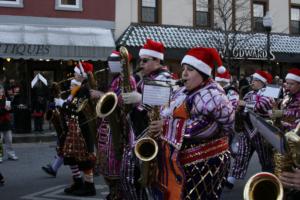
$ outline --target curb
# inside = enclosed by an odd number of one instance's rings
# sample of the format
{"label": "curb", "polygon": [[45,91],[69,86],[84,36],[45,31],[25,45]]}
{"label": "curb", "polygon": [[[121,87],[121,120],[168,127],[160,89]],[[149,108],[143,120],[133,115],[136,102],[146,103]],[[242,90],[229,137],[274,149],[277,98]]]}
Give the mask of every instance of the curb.
{"label": "curb", "polygon": [[56,133],[56,132],[46,132],[42,133],[21,133],[23,134],[17,133],[19,134],[13,133],[13,143],[32,143],[45,142],[49,142],[56,141],[57,138]]}

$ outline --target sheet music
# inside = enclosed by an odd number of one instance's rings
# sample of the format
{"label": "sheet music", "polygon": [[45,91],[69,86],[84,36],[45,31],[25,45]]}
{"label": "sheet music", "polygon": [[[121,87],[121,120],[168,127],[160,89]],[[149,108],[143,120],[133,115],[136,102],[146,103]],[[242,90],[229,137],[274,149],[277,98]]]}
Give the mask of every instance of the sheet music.
{"label": "sheet music", "polygon": [[143,104],[145,104],[153,106],[157,105],[160,106],[168,104],[170,100],[171,91],[171,87],[167,86],[158,85],[152,84],[148,84],[150,85],[145,84],[143,88],[143,96],[142,100]]}
{"label": "sheet music", "polygon": [[279,98],[280,93],[281,89],[281,87],[277,85],[274,85],[270,84],[268,85],[264,88],[261,89],[261,95],[264,96],[270,97],[273,98]]}

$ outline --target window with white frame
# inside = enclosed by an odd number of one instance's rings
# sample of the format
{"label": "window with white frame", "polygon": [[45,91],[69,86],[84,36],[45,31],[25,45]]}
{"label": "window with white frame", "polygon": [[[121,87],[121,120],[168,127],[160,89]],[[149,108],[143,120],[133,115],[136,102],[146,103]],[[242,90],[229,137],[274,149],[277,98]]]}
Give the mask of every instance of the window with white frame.
{"label": "window with white frame", "polygon": [[0,6],[3,7],[23,7],[23,0],[0,0]]}
{"label": "window with white frame", "polygon": [[82,0],[56,0],[55,7],[56,10],[60,10],[73,11],[82,11]]}

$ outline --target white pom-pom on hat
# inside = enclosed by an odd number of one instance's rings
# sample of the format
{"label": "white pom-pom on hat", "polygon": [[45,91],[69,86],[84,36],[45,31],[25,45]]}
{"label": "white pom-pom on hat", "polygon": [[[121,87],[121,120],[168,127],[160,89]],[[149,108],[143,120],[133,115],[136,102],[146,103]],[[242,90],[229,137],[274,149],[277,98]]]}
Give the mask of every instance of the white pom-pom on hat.
{"label": "white pom-pom on hat", "polygon": [[221,66],[217,68],[217,72],[220,74],[222,74],[226,72],[226,68],[223,66]]}

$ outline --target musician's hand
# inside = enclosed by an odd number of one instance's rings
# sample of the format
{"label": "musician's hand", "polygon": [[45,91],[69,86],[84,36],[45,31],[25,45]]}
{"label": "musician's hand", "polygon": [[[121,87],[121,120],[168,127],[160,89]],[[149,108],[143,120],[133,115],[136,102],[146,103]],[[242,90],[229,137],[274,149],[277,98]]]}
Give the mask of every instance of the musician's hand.
{"label": "musician's hand", "polygon": [[125,104],[133,104],[141,102],[142,98],[142,95],[139,93],[135,91],[127,93],[122,93],[122,97]]}
{"label": "musician's hand", "polygon": [[90,95],[92,99],[99,99],[104,93],[100,91],[92,89],[90,89]]}
{"label": "musician's hand", "polygon": [[245,106],[246,104],[246,102],[242,100],[239,100],[238,105],[241,106]]}
{"label": "musician's hand", "polygon": [[162,130],[163,126],[163,120],[158,120],[156,121],[152,121],[149,126],[149,134],[153,137],[158,137]]}
{"label": "musician's hand", "polygon": [[294,172],[283,172],[279,178],[281,181],[284,187],[292,189],[300,190],[300,169],[297,169],[297,168],[292,171]]}
{"label": "musician's hand", "polygon": [[272,110],[272,112],[270,116],[271,119],[274,119],[279,118],[283,116],[283,110]]}
{"label": "musician's hand", "polygon": [[64,102],[64,100],[60,98],[56,98],[54,99],[55,103],[55,106],[60,107],[62,107]]}

